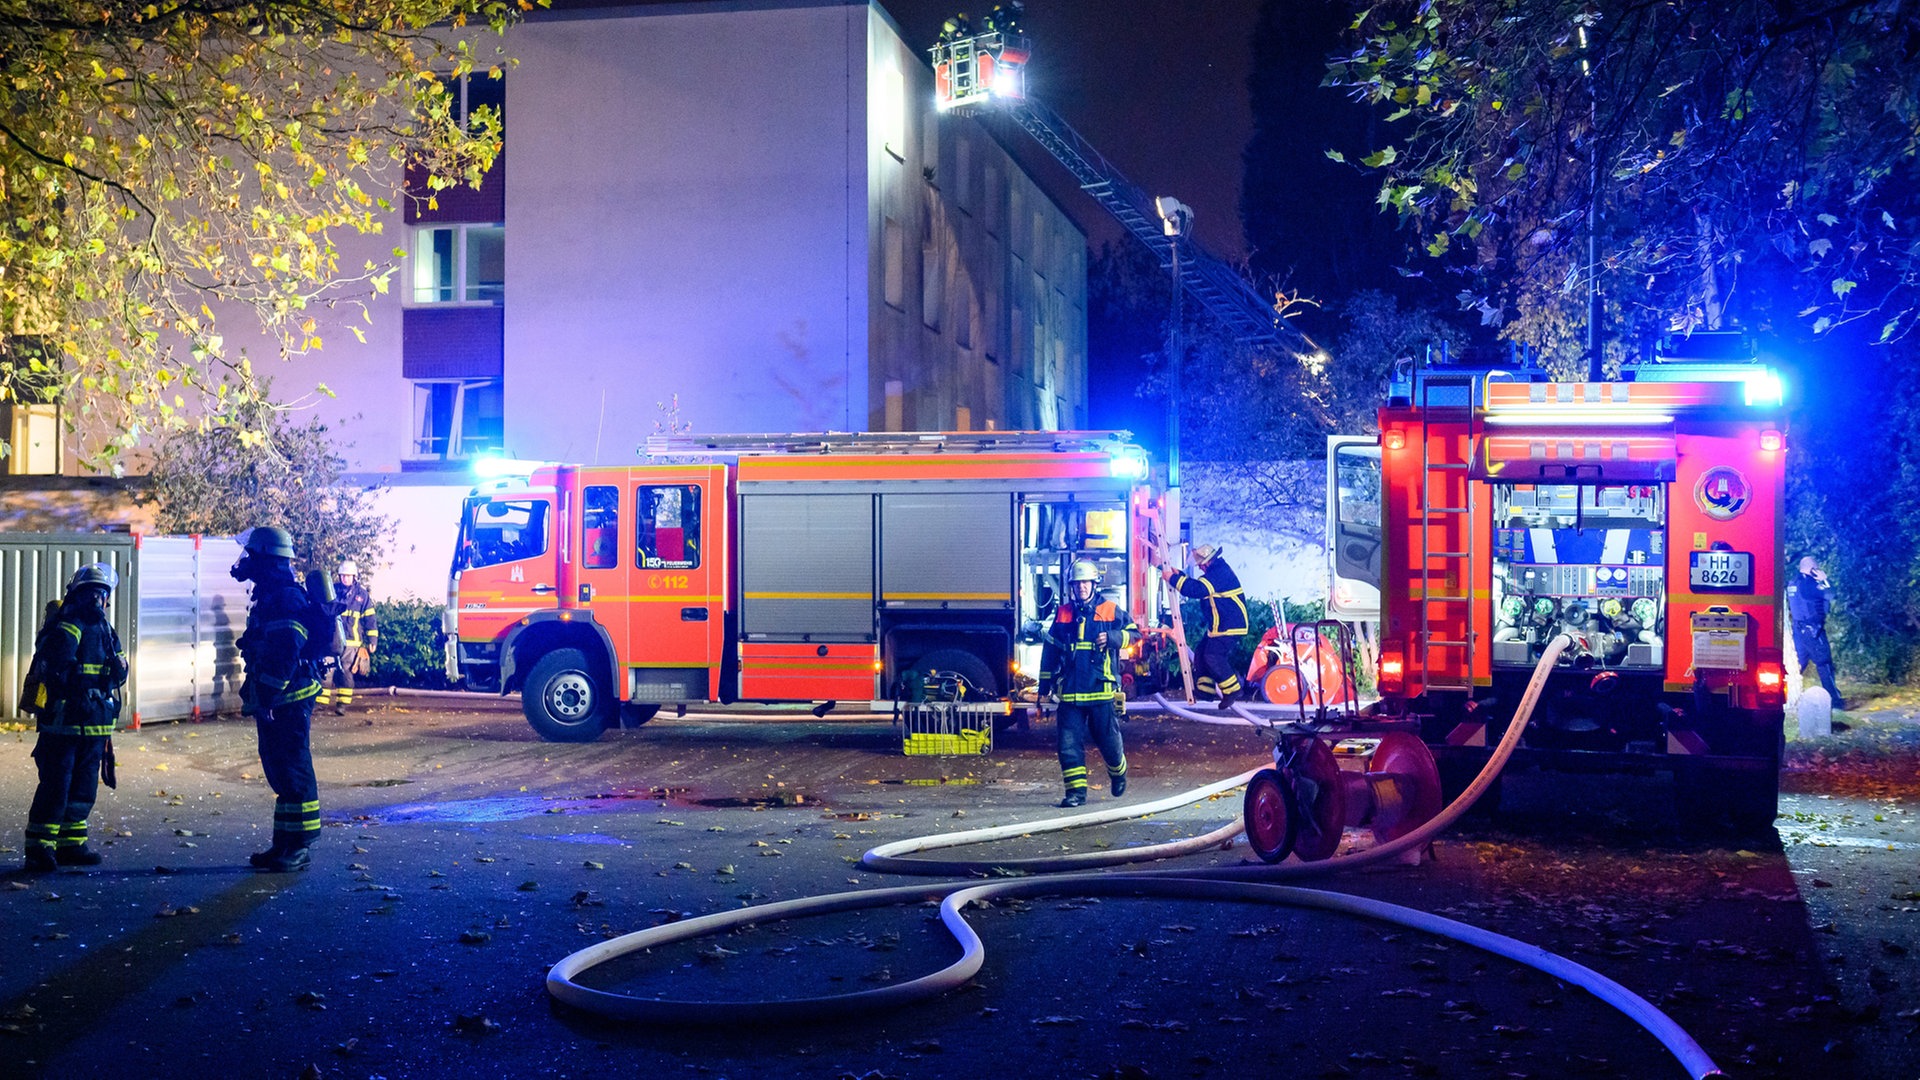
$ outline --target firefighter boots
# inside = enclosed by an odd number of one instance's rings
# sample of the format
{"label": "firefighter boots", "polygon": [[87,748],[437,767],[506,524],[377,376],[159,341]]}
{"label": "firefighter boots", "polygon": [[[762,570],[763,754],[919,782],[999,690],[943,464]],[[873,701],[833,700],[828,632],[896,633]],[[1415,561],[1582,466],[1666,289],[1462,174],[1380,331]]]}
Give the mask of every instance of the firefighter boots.
{"label": "firefighter boots", "polygon": [[82,844],[74,847],[62,847],[55,850],[55,862],[61,866],[98,866],[103,860],[103,856],[86,845]]}
{"label": "firefighter boots", "polygon": [[1127,789],[1127,777],[1125,773],[1111,776],[1111,793],[1114,798],[1123,797]]}
{"label": "firefighter boots", "polygon": [[286,873],[304,871],[310,868],[311,858],[309,850],[303,846],[274,855],[260,868],[273,873]]}
{"label": "firefighter boots", "polygon": [[51,847],[37,844],[28,844],[25,854],[25,870],[30,872],[45,873],[57,870],[58,865],[54,851]]}
{"label": "firefighter boots", "polygon": [[265,851],[249,854],[249,865],[257,869],[265,869],[274,861],[284,856],[287,852],[277,842]]}
{"label": "firefighter boots", "polygon": [[1063,808],[1070,808],[1084,806],[1086,802],[1086,790],[1082,788],[1068,792],[1056,806]]}

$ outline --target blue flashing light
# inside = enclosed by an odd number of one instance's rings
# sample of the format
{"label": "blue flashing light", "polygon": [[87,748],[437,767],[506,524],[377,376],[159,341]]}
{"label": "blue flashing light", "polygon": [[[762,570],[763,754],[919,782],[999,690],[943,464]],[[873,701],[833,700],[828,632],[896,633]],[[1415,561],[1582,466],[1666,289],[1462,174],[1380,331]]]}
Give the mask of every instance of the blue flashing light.
{"label": "blue flashing light", "polygon": [[515,477],[528,477],[544,463],[540,462],[508,458],[500,453],[480,454],[473,458],[471,468],[476,477],[487,480]]}
{"label": "blue flashing light", "polygon": [[1779,373],[1771,368],[1762,367],[1749,372],[1744,379],[1745,402],[1748,406],[1777,407],[1784,402],[1784,383]]}
{"label": "blue flashing light", "polygon": [[1117,478],[1139,481],[1145,479],[1148,474],[1148,462],[1144,453],[1136,451],[1121,451],[1113,454],[1109,461],[1110,474]]}

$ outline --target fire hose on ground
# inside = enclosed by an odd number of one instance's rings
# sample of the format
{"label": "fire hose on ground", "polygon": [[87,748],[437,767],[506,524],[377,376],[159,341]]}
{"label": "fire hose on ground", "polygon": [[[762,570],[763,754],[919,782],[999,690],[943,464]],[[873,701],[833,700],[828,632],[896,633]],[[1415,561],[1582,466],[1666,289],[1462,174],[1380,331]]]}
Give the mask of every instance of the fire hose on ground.
{"label": "fire hose on ground", "polygon": [[[984,946],[963,915],[968,905],[988,900],[1062,895],[1133,896],[1215,899],[1310,908],[1375,920],[1453,940],[1515,961],[1591,993],[1647,1031],[1696,1079],[1724,1075],[1694,1039],[1650,1002],[1596,971],[1511,937],[1404,906],[1328,891],[1275,884],[1374,864],[1423,847],[1467,812],[1500,774],[1530,719],[1549,674],[1569,639],[1562,635],[1547,645],[1509,728],[1478,776],[1455,800],[1422,825],[1363,851],[1309,862],[1108,873],[1087,872],[1089,867],[1164,859],[1229,844],[1242,829],[1240,822],[1189,839],[1119,850],[1037,859],[973,861],[912,859],[907,855],[1155,814],[1217,796],[1249,782],[1260,769],[1148,804],[902,841],[873,848],[862,857],[863,868],[879,872],[948,876],[992,871],[1056,874],[1050,877],[955,881],[836,893],[721,912],[633,932],[573,953],[551,967],[545,985],[555,1000],[599,1016],[654,1025],[776,1023],[857,1015],[918,1002],[968,983],[985,962]],[[845,994],[778,1000],[718,1002],[637,997],[585,986],[576,980],[591,968],[639,951],[778,920],[922,902],[940,897],[940,918],[963,954],[947,967],[905,982]]]}

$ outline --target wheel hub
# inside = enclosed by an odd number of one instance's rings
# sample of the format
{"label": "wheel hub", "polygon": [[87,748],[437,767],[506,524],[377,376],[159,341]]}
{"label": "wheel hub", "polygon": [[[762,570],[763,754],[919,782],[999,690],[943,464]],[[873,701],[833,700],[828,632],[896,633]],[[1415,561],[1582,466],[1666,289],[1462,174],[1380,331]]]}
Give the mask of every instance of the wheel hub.
{"label": "wheel hub", "polygon": [[548,689],[547,698],[550,710],[558,717],[569,721],[580,720],[588,714],[592,706],[592,689],[590,681],[581,672],[567,672],[553,680]]}

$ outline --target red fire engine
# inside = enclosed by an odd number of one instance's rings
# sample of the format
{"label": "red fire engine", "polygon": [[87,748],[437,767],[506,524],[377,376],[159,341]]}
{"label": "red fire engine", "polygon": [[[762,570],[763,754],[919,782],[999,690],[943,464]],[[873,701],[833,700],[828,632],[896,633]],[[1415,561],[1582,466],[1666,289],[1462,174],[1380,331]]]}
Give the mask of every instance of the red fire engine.
{"label": "red fire engine", "polygon": [[1418,716],[1452,787],[1473,774],[1506,728],[1545,644],[1562,633],[1573,641],[1553,672],[1516,760],[1565,767],[1672,772],[1684,813],[1761,825],[1775,816],[1783,732],[1784,676],[1782,653],[1784,416],[1779,378],[1748,361],[1671,361],[1630,364],[1618,382],[1555,383],[1542,371],[1436,365],[1415,369],[1396,382],[1376,440],[1335,439],[1329,451],[1334,609],[1350,618],[1378,594],[1378,686],[1384,711]]}
{"label": "red fire engine", "polygon": [[587,742],[616,721],[645,722],[664,705],[717,702],[889,705],[934,670],[959,674],[978,696],[1011,701],[1019,673],[1038,673],[1038,627],[1076,559],[1100,567],[1104,591],[1123,600],[1140,626],[1158,625],[1165,601],[1158,580],[1161,503],[1147,484],[1147,456],[1116,433],[991,432],[967,434],[735,436],[654,440],[651,456],[699,459],[685,464],[603,467],[546,464],[480,484],[465,502],[449,594],[449,673],[476,687],[521,692],[527,720],[547,739]]}

